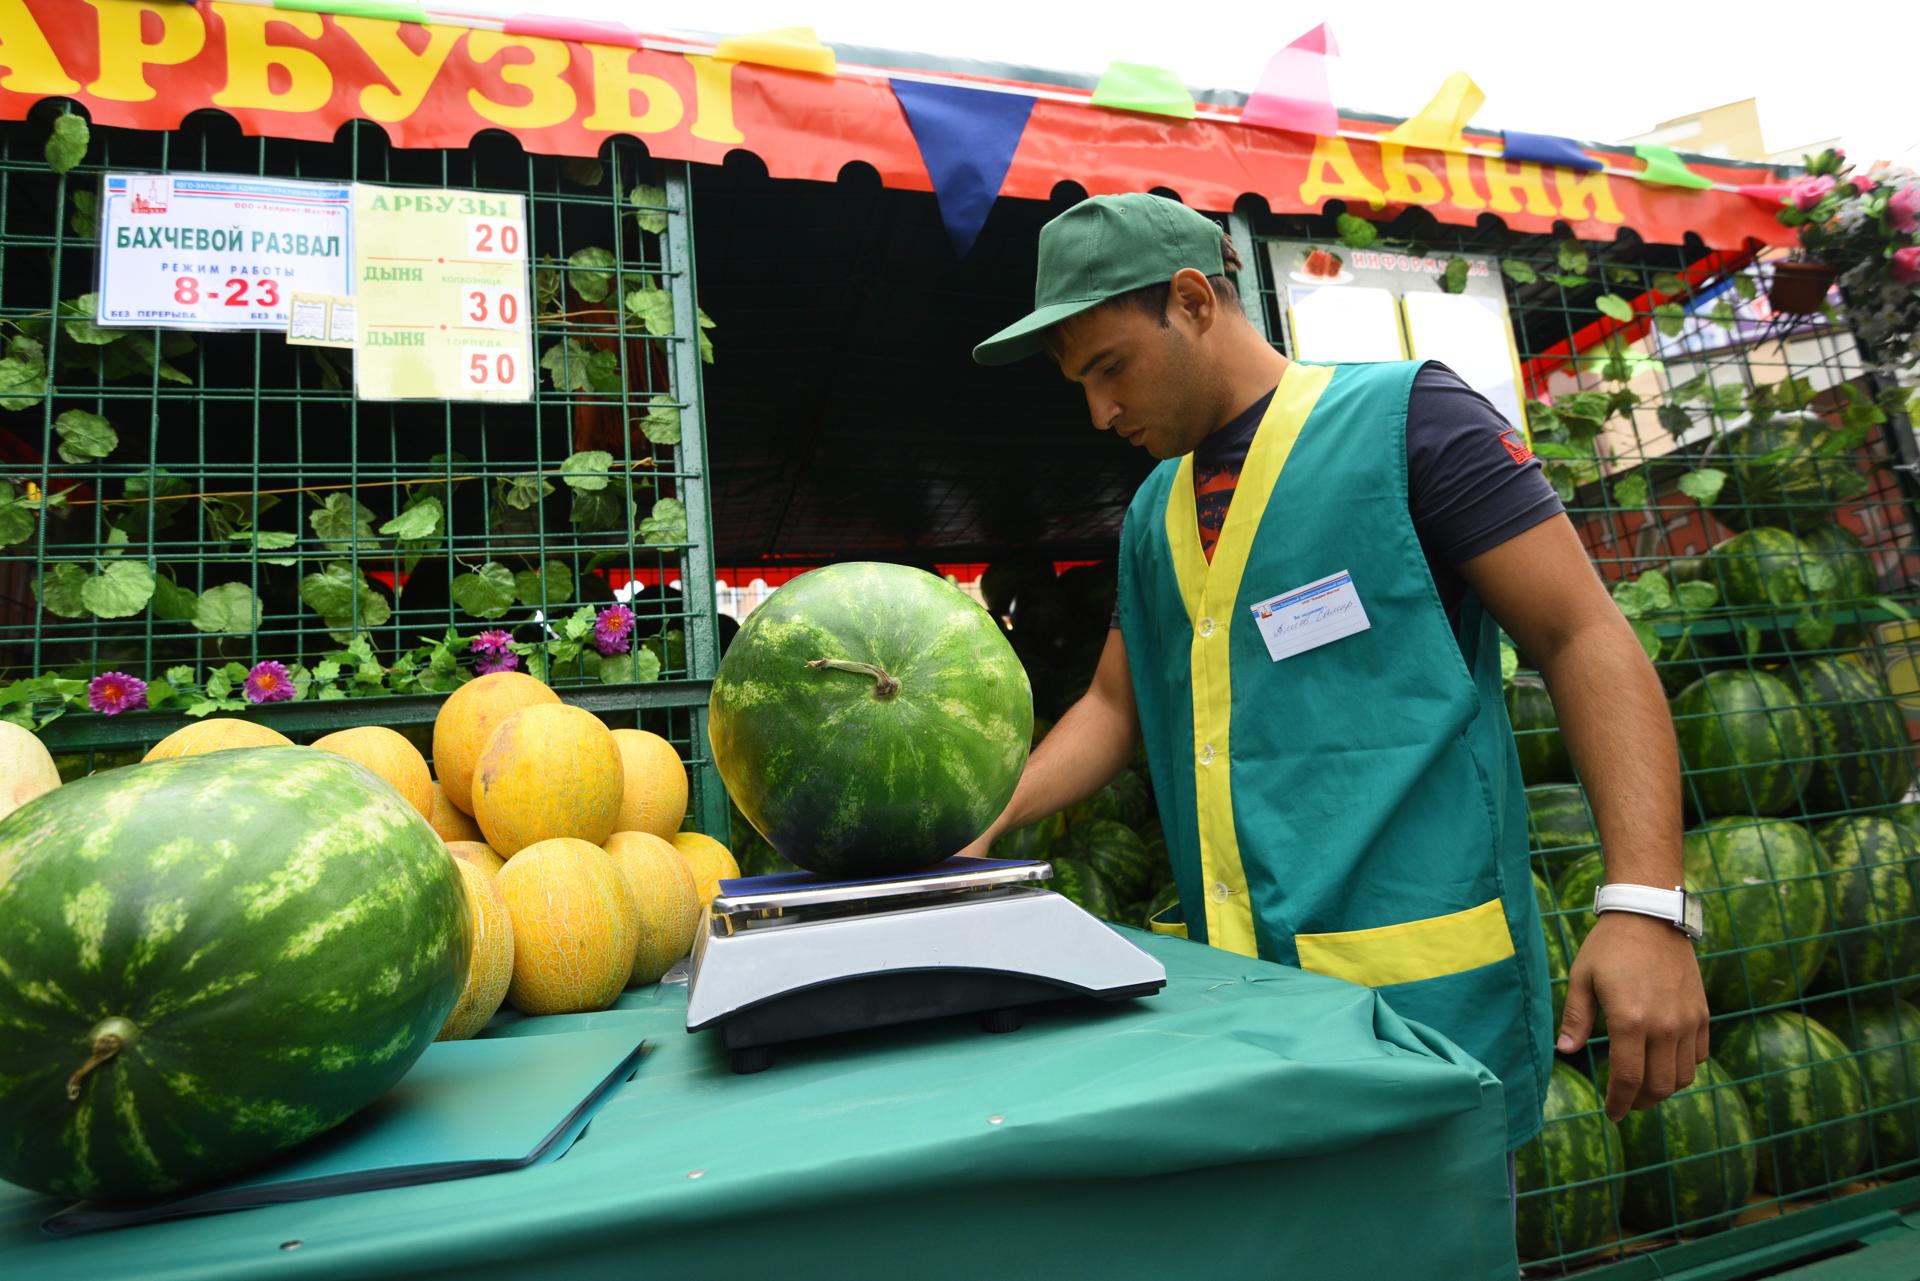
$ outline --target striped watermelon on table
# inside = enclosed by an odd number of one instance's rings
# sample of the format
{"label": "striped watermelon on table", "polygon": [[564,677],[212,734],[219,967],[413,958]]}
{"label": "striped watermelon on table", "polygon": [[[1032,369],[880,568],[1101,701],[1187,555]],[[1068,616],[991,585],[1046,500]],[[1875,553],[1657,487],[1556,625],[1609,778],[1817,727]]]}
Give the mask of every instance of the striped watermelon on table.
{"label": "striped watermelon on table", "polygon": [[1872,1117],[1871,1169],[1883,1170],[1920,1159],[1920,1009],[1882,993],[1867,993],[1819,1006],[1813,1014],[1856,1054]]}
{"label": "striped watermelon on table", "polygon": [[344,755],[287,746],[231,750],[131,766],[68,783],[0,821],[0,1055],[0,1178],[43,1191],[110,1202],[190,1189],[236,1174],[349,1118],[399,1080],[443,1026],[465,982],[470,925],[459,871],[425,818],[386,783]]}
{"label": "striped watermelon on table", "polygon": [[1111,887],[1088,862],[1083,859],[1056,857],[1051,860],[1052,875],[1047,885],[1094,916],[1111,920],[1120,916],[1122,905]]}
{"label": "striped watermelon on table", "polygon": [[1156,867],[1139,836],[1115,820],[1091,820],[1069,829],[1059,853],[1066,857],[1084,860],[1105,880],[1123,904],[1144,900],[1151,892]]}
{"label": "striped watermelon on table", "polygon": [[1531,848],[1540,853],[1543,861],[1550,869],[1562,866],[1581,854],[1598,846],[1599,834],[1583,790],[1578,784],[1556,784],[1526,789]]}
{"label": "striped watermelon on table", "polygon": [[1629,1112],[1619,1125],[1627,1172],[1622,1199],[1622,1217],[1629,1226],[1649,1232],[1676,1227],[1692,1232],[1717,1230],[1746,1203],[1755,1182],[1758,1158],[1752,1115],[1731,1075],[1710,1058],[1699,1064],[1694,1082],[1653,1108]]}
{"label": "striped watermelon on table", "polygon": [[1601,1100],[1590,1080],[1565,1062],[1555,1061],[1545,1102],[1543,1130],[1515,1151],[1515,1181],[1518,1194],[1516,1228],[1517,1249],[1522,1258],[1538,1259],[1577,1254],[1598,1247],[1616,1227],[1624,1158],[1618,1129],[1601,1111]]}
{"label": "striped watermelon on table", "polygon": [[1003,833],[991,844],[992,857],[1013,860],[1045,860],[1065,835],[1066,827],[1064,814],[1056,813],[1035,823]]}
{"label": "striped watermelon on table", "polygon": [[1737,1019],[1730,1028],[1715,1027],[1713,1055],[1738,1080],[1762,1144],[1757,1176],[1761,1186],[1783,1196],[1845,1181],[1861,1169],[1867,1157],[1866,1097],[1859,1069],[1847,1046],[1828,1028],[1797,1012],[1783,1011]]}
{"label": "striped watermelon on table", "polygon": [[1856,815],[1832,821],[1816,830],[1815,837],[1830,869],[1827,882],[1835,938],[1819,974],[1819,986],[1831,990],[1907,980],[1920,971],[1920,899],[1914,882],[1920,871],[1920,839],[1908,827],[1883,815]]}
{"label": "striped watermelon on table", "polygon": [[1542,679],[1537,674],[1521,673],[1506,688],[1505,700],[1524,782],[1528,786],[1553,782],[1571,782],[1575,777],[1564,738],[1558,726],[1554,705]]}
{"label": "striped watermelon on table", "polygon": [[1796,690],[1814,734],[1816,757],[1804,792],[1806,807],[1813,812],[1852,810],[1895,803],[1903,798],[1915,777],[1914,750],[1902,714],[1883,678],[1856,652],[1796,661],[1779,672]]}
{"label": "striped watermelon on table", "polygon": [[1829,948],[1830,917],[1823,878],[1826,868],[1814,839],[1799,824],[1750,816],[1728,816],[1711,820],[1687,832],[1682,840],[1685,877],[1702,897],[1707,952],[1700,966],[1710,1008],[1717,1014],[1765,1007],[1797,999],[1812,984]]}
{"label": "striped watermelon on table", "polygon": [[1724,670],[1713,672],[1688,686],[1671,703],[1681,760],[1688,777],[1684,780],[1696,811],[1704,815],[1775,814],[1793,805],[1810,775],[1815,744],[1812,726],[1793,691],[1776,677],[1757,671]]}

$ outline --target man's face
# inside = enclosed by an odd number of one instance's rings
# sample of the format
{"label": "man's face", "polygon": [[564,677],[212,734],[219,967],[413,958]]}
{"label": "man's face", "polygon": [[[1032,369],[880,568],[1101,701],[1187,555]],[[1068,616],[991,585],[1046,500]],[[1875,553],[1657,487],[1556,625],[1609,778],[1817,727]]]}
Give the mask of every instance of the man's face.
{"label": "man's face", "polygon": [[1133,306],[1107,304],[1064,321],[1053,330],[1050,348],[1065,376],[1083,387],[1094,427],[1113,431],[1159,460],[1191,453],[1212,427],[1206,373],[1185,315],[1173,308],[1164,327],[1154,316]]}

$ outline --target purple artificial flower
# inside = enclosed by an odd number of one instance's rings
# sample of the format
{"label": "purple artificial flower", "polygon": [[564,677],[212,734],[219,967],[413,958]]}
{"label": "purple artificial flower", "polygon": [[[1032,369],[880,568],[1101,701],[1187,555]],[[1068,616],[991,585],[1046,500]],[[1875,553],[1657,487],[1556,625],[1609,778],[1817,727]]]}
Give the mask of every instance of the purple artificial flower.
{"label": "purple artificial flower", "polygon": [[630,608],[622,604],[615,604],[600,611],[596,619],[594,641],[596,649],[604,656],[625,651],[634,623],[634,616]]}
{"label": "purple artificial flower", "polygon": [[285,665],[273,660],[263,660],[250,670],[244,682],[243,690],[247,699],[256,704],[293,700],[296,692],[291,675]]}
{"label": "purple artificial flower", "polygon": [[492,629],[481,633],[472,640],[469,648],[474,657],[474,668],[478,674],[483,675],[516,670],[519,665],[518,656],[511,651],[511,633],[502,629]]}
{"label": "purple artificial flower", "polygon": [[495,654],[507,652],[511,642],[511,636],[508,631],[501,629],[493,629],[482,632],[472,639],[470,649],[476,653],[491,653]]}
{"label": "purple artificial flower", "polygon": [[87,701],[92,710],[105,715],[116,715],[124,711],[147,708],[147,683],[139,678],[117,671],[102,674],[92,678],[87,687]]}

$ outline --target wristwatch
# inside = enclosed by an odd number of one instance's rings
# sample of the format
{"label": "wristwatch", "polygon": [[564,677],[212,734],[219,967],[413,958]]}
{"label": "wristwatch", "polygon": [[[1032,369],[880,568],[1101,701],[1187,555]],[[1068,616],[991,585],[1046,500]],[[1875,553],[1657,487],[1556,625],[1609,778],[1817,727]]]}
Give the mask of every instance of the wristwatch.
{"label": "wristwatch", "polygon": [[1702,907],[1698,896],[1679,886],[1669,889],[1633,884],[1605,884],[1595,888],[1593,910],[1596,914],[1612,911],[1625,911],[1654,917],[1667,921],[1698,943],[1704,936]]}

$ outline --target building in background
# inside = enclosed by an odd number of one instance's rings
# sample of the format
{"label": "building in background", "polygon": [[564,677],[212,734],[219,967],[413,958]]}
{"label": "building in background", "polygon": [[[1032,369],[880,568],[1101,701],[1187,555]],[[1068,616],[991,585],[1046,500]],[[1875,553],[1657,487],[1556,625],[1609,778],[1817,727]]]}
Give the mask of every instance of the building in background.
{"label": "building in background", "polygon": [[1839,139],[1831,138],[1777,150],[1769,149],[1763,141],[1757,99],[1749,98],[1663,121],[1647,133],[1624,140],[1629,143],[1647,143],[1712,157],[1779,164],[1799,164],[1805,156],[1839,144]]}

